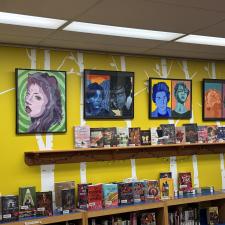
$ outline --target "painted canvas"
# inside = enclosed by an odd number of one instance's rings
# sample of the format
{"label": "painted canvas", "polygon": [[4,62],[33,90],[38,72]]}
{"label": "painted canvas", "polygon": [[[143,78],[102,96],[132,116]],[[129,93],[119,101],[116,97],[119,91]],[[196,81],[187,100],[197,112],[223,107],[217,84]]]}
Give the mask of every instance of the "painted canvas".
{"label": "painted canvas", "polygon": [[169,118],[186,119],[191,118],[192,96],[191,86],[192,86],[191,80],[171,79],[159,79],[149,78],[149,101],[150,105],[149,110],[149,118],[164,119]]}
{"label": "painted canvas", "polygon": [[203,120],[209,121],[209,120],[213,121],[220,120],[225,120],[225,112],[224,104],[225,90],[224,88],[225,84],[225,80],[205,79],[203,81],[203,96],[202,100],[203,106]]}
{"label": "painted canvas", "polygon": [[17,116],[16,125],[16,130],[18,134],[45,133],[57,133],[66,132],[66,72],[64,71],[32,70],[34,69],[16,69],[16,118]]}
{"label": "painted canvas", "polygon": [[134,73],[132,72],[113,71],[97,70],[84,70],[84,119],[108,119],[121,118],[132,119],[134,116]]}

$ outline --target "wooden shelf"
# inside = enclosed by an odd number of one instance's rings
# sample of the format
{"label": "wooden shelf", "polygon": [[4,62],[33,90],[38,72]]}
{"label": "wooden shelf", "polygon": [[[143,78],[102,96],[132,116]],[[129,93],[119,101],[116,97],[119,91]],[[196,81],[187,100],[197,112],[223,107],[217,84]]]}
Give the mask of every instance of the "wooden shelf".
{"label": "wooden shelf", "polygon": [[120,160],[130,159],[149,158],[153,158],[175,156],[193,155],[225,153],[225,143],[213,143],[201,144],[182,144],[160,145],[141,146],[129,147],[122,147],[100,148],[87,148],[83,149],[63,150],[36,151],[25,152],[25,163],[30,166],[36,165],[57,164],[73,163],[86,162],[103,161]]}
{"label": "wooden shelf", "polygon": [[82,225],[83,224],[84,224],[85,217],[84,216],[85,213],[83,212],[75,212],[77,213],[73,213],[64,215],[56,215],[48,217],[39,217],[41,218],[35,217],[31,219],[26,220],[22,220],[8,223],[4,223],[2,224],[11,225],[25,225],[42,224],[52,224],[60,222],[76,220],[80,220]]}

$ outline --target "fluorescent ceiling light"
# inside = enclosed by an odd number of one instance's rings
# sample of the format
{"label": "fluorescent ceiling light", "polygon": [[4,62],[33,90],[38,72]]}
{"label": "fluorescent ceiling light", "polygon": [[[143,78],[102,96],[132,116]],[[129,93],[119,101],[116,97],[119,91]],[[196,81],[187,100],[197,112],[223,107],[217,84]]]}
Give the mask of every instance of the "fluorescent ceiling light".
{"label": "fluorescent ceiling light", "polygon": [[67,22],[66,20],[62,20],[49,18],[32,16],[26,15],[16,14],[12,13],[0,12],[0,23],[5,24],[17,25],[21,26],[36,27],[41,28],[56,29],[63,25],[66,21]]}
{"label": "fluorescent ceiling light", "polygon": [[186,43],[197,44],[207,45],[220,46],[225,46],[225,38],[215,37],[209,36],[193,35],[188,35],[186,36],[181,38],[175,41],[178,42]]}
{"label": "fluorescent ceiling light", "polygon": [[63,29],[63,30],[70,31],[87,33],[96,34],[107,35],[125,37],[156,40],[165,41],[170,41],[177,38],[182,36],[184,34],[177,33],[167,32],[148,30],[142,29],[138,29],[123,27],[112,26],[106,25],[96,24],[90,23],[78,22],[74,21]]}

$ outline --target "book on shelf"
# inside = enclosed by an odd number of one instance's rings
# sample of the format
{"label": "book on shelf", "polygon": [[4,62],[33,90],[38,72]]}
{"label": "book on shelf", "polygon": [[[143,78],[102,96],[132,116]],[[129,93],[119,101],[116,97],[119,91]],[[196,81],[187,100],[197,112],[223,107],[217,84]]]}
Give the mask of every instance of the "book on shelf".
{"label": "book on shelf", "polygon": [[161,178],[160,181],[160,185],[161,199],[173,199],[174,195],[174,188],[173,179],[171,178]]}
{"label": "book on shelf", "polygon": [[179,191],[183,191],[183,193],[189,193],[191,192],[193,188],[192,187],[192,181],[191,172],[182,172],[178,173],[178,187]]}
{"label": "book on shelf", "polygon": [[2,221],[4,222],[8,222],[17,221],[19,218],[19,213],[18,200],[18,196],[14,195],[5,195],[7,196],[2,196]]}
{"label": "book on shelf", "polygon": [[96,147],[103,147],[103,128],[90,128],[90,146],[95,148]]}
{"label": "book on shelf", "polygon": [[62,214],[68,214],[75,211],[75,189],[63,189],[61,190],[62,202]]}
{"label": "book on shelf", "polygon": [[119,201],[119,205],[129,205],[134,203],[133,192],[133,183],[131,182],[126,182],[128,183],[123,182],[119,182],[121,183],[118,183],[118,191]]}
{"label": "book on shelf", "polygon": [[56,209],[58,213],[62,213],[63,210],[62,205],[62,190],[65,189],[75,189],[75,182],[73,181],[67,181],[63,182],[56,182],[55,185],[55,199]]}
{"label": "book on shelf", "polygon": [[114,127],[110,127],[108,128],[103,128],[103,146],[106,147],[113,147],[117,146],[116,130],[116,128]]}
{"label": "book on shelf", "polygon": [[183,126],[178,126],[180,127],[175,127],[175,131],[176,143],[178,144],[182,143],[182,144],[186,142],[185,127]]}
{"label": "book on shelf", "polygon": [[156,216],[155,212],[141,212],[143,213],[139,213],[139,217],[138,224],[143,225],[154,225],[158,224],[156,222]]}
{"label": "book on shelf", "polygon": [[129,146],[139,146],[141,145],[140,134],[140,127],[135,127],[131,128],[127,128],[129,129]]}
{"label": "book on shelf", "polygon": [[90,146],[90,127],[86,125],[82,126],[75,126],[74,129],[75,148],[89,148]]}
{"label": "book on shelf", "polygon": [[212,126],[207,126],[208,139],[208,143],[216,143],[217,141],[217,126],[215,125],[210,125]]}
{"label": "book on shelf", "polygon": [[36,203],[36,188],[33,186],[29,187],[20,187],[19,190],[19,217],[22,218],[31,217],[35,215]]}
{"label": "book on shelf", "polygon": [[77,185],[78,193],[78,208],[80,209],[84,209],[85,211],[88,207],[88,185],[91,185],[91,183],[87,184],[87,183],[85,184],[79,184]]}
{"label": "book on shelf", "polygon": [[146,190],[144,181],[136,181],[134,182],[133,183],[133,193],[134,203],[139,203],[145,201],[145,190]]}
{"label": "book on shelf", "polygon": [[105,208],[109,208],[118,206],[118,185],[115,183],[112,183],[108,184],[103,184],[103,204]]}
{"label": "book on shelf", "polygon": [[140,135],[141,145],[150,145],[151,143],[151,134],[150,129],[148,130],[140,130]]}
{"label": "book on shelf", "polygon": [[116,130],[117,134],[117,146],[121,147],[126,146],[128,146],[129,137],[129,133],[128,128],[124,127],[118,127],[116,128],[117,132]]}
{"label": "book on shelf", "polygon": [[207,126],[198,126],[198,143],[207,143],[208,141],[208,137]]}
{"label": "book on shelf", "polygon": [[166,144],[175,144],[176,142],[175,125],[173,124],[161,124],[160,126],[162,129],[163,139],[163,143]]}
{"label": "book on shelf", "polygon": [[101,209],[103,208],[102,202],[103,204],[103,193],[102,184],[96,184],[92,185],[88,185],[88,210],[92,210]]}
{"label": "book on shelf", "polygon": [[172,172],[160,172],[160,177],[159,175],[160,180],[162,178],[172,178]]}
{"label": "book on shelf", "polygon": [[218,126],[217,129],[217,141],[220,142],[225,142],[225,126]]}
{"label": "book on shelf", "polygon": [[151,137],[151,145],[156,145],[160,144],[159,129],[155,127],[153,127],[150,129]]}
{"label": "book on shelf", "polygon": [[145,184],[146,191],[145,194],[145,200],[151,200],[156,199],[156,200],[160,199],[160,189],[158,180],[144,180]]}
{"label": "book on shelf", "polygon": [[186,141],[188,143],[198,143],[198,127],[196,123],[192,123],[188,124],[184,124],[185,129]]}
{"label": "book on shelf", "polygon": [[46,192],[36,192],[36,205],[37,209],[36,212],[36,216],[52,216],[53,214],[53,208],[52,195],[52,191],[48,191]]}
{"label": "book on shelf", "polygon": [[207,210],[207,223],[210,225],[215,225],[219,224],[219,214],[218,207],[216,206],[211,206],[213,207],[208,207]]}

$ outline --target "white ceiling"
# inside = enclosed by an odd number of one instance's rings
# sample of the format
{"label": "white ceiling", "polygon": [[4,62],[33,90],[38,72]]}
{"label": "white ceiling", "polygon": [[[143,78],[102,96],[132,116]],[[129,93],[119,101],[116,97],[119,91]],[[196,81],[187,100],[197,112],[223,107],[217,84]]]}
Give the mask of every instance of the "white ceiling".
{"label": "white ceiling", "polygon": [[[53,18],[68,20],[69,22],[74,21],[89,22],[110,25],[130,27],[190,34],[195,34],[225,37],[225,0],[62,0],[0,0],[0,11]],[[56,30],[51,30],[0,24],[0,43],[4,44],[25,45],[29,46],[61,48],[66,49],[76,49],[91,50],[148,55],[154,55],[171,56],[189,58],[216,59],[225,60],[225,47],[209,46],[147,40],[89,34],[71,32],[60,29]]]}

